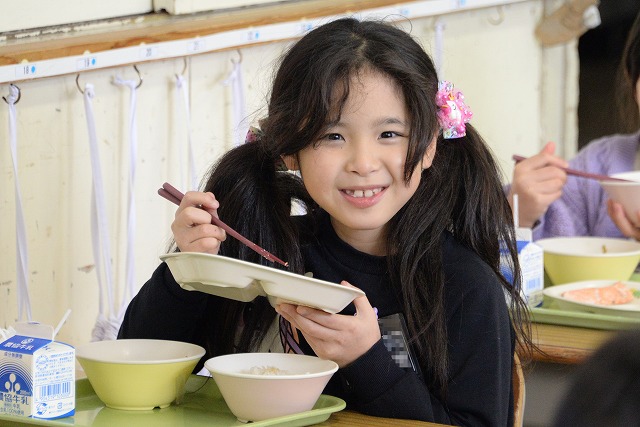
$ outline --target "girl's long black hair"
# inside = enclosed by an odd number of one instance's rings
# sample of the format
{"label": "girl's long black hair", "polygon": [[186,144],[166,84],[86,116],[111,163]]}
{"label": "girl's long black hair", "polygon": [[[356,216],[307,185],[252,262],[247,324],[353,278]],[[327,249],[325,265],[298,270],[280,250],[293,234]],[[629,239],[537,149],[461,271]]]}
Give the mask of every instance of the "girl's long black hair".
{"label": "girl's long black hair", "polygon": [[[386,23],[345,18],[321,26],[307,34],[286,53],[276,74],[266,117],[261,121],[262,135],[258,141],[245,144],[226,153],[211,170],[205,189],[214,193],[220,202],[219,214],[222,220],[256,243],[290,263],[290,271],[304,273],[300,243],[303,238],[290,214],[292,199],[302,200],[311,218],[319,209],[297,176],[279,170],[281,156],[295,154],[315,141],[348,98],[350,78],[366,68],[390,77],[402,91],[410,117],[411,128],[405,170],[407,182],[429,146],[437,137],[437,147],[432,166],[424,171],[416,193],[388,224],[387,257],[392,284],[401,298],[413,344],[418,352],[422,370],[431,373],[432,386],[444,391],[447,383],[447,335],[443,304],[444,280],[441,248],[443,232],[450,231],[462,243],[477,253],[496,273],[510,297],[512,318],[518,342],[525,349],[530,348],[526,307],[520,295],[520,279],[511,210],[502,189],[499,170],[489,148],[473,127],[468,124],[465,138],[442,140],[436,116],[438,79],[433,63],[422,47],[406,32]],[[264,298],[249,304],[227,301],[223,311],[212,313],[209,351],[213,355],[250,349],[259,341],[276,315]],[[229,237],[221,246],[221,254],[277,267]],[[506,281],[500,271],[500,242],[504,242],[515,275],[514,286]],[[246,326],[240,337],[234,341],[236,326],[241,319]]]}

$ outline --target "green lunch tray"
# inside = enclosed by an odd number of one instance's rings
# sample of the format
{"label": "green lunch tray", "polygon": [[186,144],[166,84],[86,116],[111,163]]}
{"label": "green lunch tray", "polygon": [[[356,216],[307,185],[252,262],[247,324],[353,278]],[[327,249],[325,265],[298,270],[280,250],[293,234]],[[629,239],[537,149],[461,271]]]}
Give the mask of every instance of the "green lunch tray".
{"label": "green lunch tray", "polygon": [[635,328],[640,327],[640,318],[636,318],[608,315],[598,314],[580,311],[560,310],[554,302],[545,299],[542,306],[530,308],[532,321],[536,323],[553,324],[567,326],[573,326],[587,328],[607,330],[617,330]]}
{"label": "green lunch tray", "polygon": [[[531,318],[534,323],[552,324],[566,326],[571,326],[595,329],[608,330],[616,330],[636,328],[640,327],[640,318],[635,318],[619,316],[598,314],[584,311],[563,310],[559,308],[555,302],[549,298],[545,297],[541,306],[531,308]],[[640,282],[640,268],[633,273],[629,280],[631,281]],[[545,271],[545,288],[550,282]]]}
{"label": "green lunch tray", "polygon": [[173,404],[166,408],[147,411],[129,411],[107,408],[97,396],[87,379],[76,380],[76,402],[75,415],[70,417],[48,420],[18,417],[0,414],[0,426],[40,425],[45,426],[81,426],[104,427],[124,426],[143,427],[172,427],[187,426],[192,427],[245,426],[250,425],[251,427],[272,426],[295,427],[316,424],[327,420],[331,414],[345,408],[345,401],[333,396],[321,395],[312,410],[291,415],[246,424],[237,420],[224,401],[214,380],[210,377],[192,375],[187,381],[185,394],[180,404]]}

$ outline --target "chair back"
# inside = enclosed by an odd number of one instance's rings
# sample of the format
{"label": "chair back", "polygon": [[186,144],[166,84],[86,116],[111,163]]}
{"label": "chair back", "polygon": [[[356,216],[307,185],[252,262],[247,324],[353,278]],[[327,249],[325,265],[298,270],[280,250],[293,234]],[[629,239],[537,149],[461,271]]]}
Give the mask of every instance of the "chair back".
{"label": "chair back", "polygon": [[523,371],[521,363],[517,353],[514,353],[514,356],[512,372],[512,382],[514,401],[514,427],[523,427],[523,418],[525,402],[525,384]]}

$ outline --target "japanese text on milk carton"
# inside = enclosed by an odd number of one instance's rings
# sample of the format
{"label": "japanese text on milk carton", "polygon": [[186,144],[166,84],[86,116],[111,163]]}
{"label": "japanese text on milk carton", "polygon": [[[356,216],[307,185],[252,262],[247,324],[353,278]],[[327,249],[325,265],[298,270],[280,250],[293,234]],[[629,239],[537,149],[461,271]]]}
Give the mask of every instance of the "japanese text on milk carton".
{"label": "japanese text on milk carton", "polygon": [[[16,334],[0,343],[0,414],[47,419],[64,417],[73,415],[75,411],[75,349],[70,345],[53,340],[53,328],[46,325],[29,324],[20,328],[16,327]],[[50,329],[51,334],[41,333]]]}

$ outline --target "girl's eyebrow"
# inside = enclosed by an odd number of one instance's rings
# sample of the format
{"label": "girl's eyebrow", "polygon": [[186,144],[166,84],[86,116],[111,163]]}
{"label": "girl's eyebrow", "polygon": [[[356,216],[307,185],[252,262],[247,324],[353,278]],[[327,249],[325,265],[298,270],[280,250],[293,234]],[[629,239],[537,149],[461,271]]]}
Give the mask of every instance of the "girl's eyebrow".
{"label": "girl's eyebrow", "polygon": [[[383,117],[376,120],[371,124],[374,126],[379,126],[393,124],[397,124],[406,127],[409,125],[398,118],[394,117]],[[337,121],[330,122],[327,124],[327,128],[338,127],[344,127],[347,125],[343,122],[339,120]]]}
{"label": "girl's eyebrow", "polygon": [[378,126],[390,124],[397,124],[403,126],[408,126],[407,123],[395,117],[384,117],[379,119],[374,122],[374,126]]}

